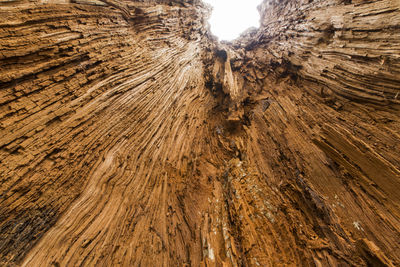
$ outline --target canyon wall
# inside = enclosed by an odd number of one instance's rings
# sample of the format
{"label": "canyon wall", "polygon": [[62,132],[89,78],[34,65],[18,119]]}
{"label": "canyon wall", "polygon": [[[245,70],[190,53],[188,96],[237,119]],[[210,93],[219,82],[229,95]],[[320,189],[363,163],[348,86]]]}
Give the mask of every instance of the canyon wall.
{"label": "canyon wall", "polygon": [[400,266],[400,3],[396,0],[330,0],[326,1],[266,0],[260,5],[261,28],[247,32],[232,43],[218,43],[208,30],[207,19],[211,10],[199,1],[68,0],[40,1],[0,1],[0,266],[73,266],[77,265],[134,266]]}

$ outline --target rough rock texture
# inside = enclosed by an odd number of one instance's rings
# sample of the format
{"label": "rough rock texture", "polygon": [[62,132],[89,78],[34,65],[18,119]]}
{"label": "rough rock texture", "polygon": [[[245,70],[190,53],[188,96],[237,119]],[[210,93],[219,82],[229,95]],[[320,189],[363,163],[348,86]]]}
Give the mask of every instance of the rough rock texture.
{"label": "rough rock texture", "polygon": [[265,0],[260,7],[262,22],[260,29],[248,32],[233,43],[219,43],[208,33],[206,20],[210,10],[199,1],[152,1],[80,0],[26,1],[0,1],[0,265],[47,266],[117,266],[400,266],[400,3],[396,0],[354,1],[348,0]]}

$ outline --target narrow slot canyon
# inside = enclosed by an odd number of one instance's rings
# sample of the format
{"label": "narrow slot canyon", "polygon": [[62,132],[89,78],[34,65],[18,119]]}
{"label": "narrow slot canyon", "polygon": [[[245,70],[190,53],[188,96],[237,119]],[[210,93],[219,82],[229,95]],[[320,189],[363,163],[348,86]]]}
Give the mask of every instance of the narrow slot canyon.
{"label": "narrow slot canyon", "polygon": [[4,0],[0,4],[0,266],[347,266],[400,266],[400,2],[396,0],[263,0],[259,6],[261,27],[249,29],[233,41],[218,41],[210,29],[211,6],[196,0]]}

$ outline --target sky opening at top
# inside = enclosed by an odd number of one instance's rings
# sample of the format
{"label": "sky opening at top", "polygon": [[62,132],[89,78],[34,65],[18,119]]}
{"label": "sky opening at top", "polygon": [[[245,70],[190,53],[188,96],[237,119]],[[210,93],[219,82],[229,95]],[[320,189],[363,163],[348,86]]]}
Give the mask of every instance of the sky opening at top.
{"label": "sky opening at top", "polygon": [[211,26],[211,32],[221,40],[231,41],[239,37],[241,33],[242,33],[251,27],[259,28],[259,22],[260,16],[257,7],[261,2],[261,0],[202,0],[206,3],[210,4],[213,8],[213,10],[209,22]]}

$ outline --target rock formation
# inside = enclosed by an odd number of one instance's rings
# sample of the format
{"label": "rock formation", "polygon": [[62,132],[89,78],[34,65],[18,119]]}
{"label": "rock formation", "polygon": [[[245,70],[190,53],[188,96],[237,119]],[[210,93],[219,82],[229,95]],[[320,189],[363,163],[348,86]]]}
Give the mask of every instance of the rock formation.
{"label": "rock formation", "polygon": [[264,0],[260,7],[262,21],[260,29],[248,31],[232,43],[219,43],[209,32],[207,24],[210,9],[200,1],[132,0],[4,0],[0,5],[0,266],[347,266],[400,266],[400,2],[395,0]]}

